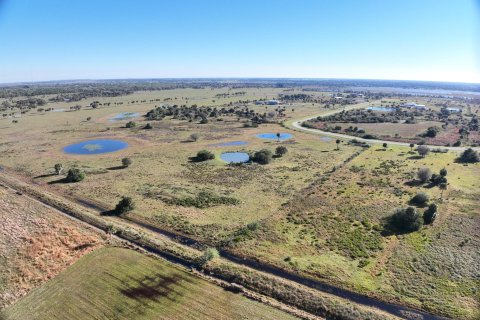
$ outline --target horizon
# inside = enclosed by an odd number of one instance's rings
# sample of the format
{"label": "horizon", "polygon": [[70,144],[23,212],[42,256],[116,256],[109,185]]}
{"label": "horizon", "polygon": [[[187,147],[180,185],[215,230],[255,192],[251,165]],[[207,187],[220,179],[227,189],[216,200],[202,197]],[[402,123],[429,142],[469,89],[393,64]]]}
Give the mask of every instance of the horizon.
{"label": "horizon", "polygon": [[465,0],[439,3],[432,0],[417,3],[413,0],[391,3],[342,1],[337,3],[274,1],[232,3],[210,0],[199,4],[191,0],[184,0],[177,3],[159,3],[152,1],[138,3],[106,0],[99,3],[92,0],[65,3],[58,0],[35,2],[24,0],[0,0],[0,36],[5,47],[0,54],[0,61],[4,62],[0,76],[0,84],[127,79],[253,79],[257,78],[298,79],[328,79],[444,82],[476,84],[480,82],[480,0]]}

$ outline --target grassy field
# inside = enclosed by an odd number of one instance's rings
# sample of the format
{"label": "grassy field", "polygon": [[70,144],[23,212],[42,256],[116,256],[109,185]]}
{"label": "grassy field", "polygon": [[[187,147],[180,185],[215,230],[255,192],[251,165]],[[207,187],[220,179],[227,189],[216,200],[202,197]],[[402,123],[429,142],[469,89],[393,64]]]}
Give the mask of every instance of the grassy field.
{"label": "grassy field", "polygon": [[85,254],[103,245],[104,241],[98,234],[80,224],[62,216],[58,213],[41,205],[34,201],[17,194],[10,190],[0,187],[0,309],[12,303],[49,279],[54,277],[68,266],[72,264]]}
{"label": "grassy field", "polygon": [[95,251],[85,256],[64,272],[6,310],[6,319],[73,319],[209,319],[297,319],[281,311],[230,292],[210,283],[171,266],[167,263],[128,249],[110,247]]}
{"label": "grassy field", "polygon": [[[291,130],[278,124],[265,124],[255,128],[246,128],[233,115],[205,124],[168,118],[158,121],[135,120],[140,124],[134,129],[125,129],[125,122],[112,122],[108,119],[120,112],[147,112],[157,103],[150,100],[171,98],[170,103],[183,97],[182,103],[205,105],[220,105],[241,99],[275,98],[283,89],[245,89],[245,96],[222,98],[215,97],[228,89],[202,90],[183,89],[133,94],[125,97],[103,98],[124,103],[120,105],[75,112],[61,112],[22,117],[17,125],[9,119],[0,120],[2,165],[43,188],[71,198],[91,201],[111,210],[123,195],[131,196],[138,206],[129,216],[162,228],[182,233],[214,246],[223,247],[236,253],[367,294],[397,301],[456,318],[474,319],[479,306],[478,285],[478,268],[480,240],[476,231],[480,219],[478,211],[480,164],[466,165],[455,163],[456,153],[432,153],[422,160],[409,152],[410,148],[373,146],[368,149],[342,142],[338,150],[334,139]],[[440,215],[434,224],[409,234],[386,234],[382,232],[386,219],[396,207],[404,207],[417,191],[424,191],[439,205]],[[63,146],[80,141],[99,138],[120,139],[129,142],[129,148],[113,153],[90,156],[69,155],[62,152]],[[288,147],[288,153],[265,166],[254,164],[231,166],[220,160],[218,155],[227,151],[253,152],[265,148],[273,151],[280,145]],[[418,168],[426,166],[437,172],[443,167],[447,168],[449,185],[442,201],[439,189],[409,184]],[[62,163],[66,169],[76,166],[85,170],[88,176],[83,182],[71,184],[55,183],[60,178],[53,174],[54,163]],[[288,106],[285,121],[332,111],[320,105],[294,103]],[[224,197],[234,199],[237,204],[177,205],[190,198],[195,199],[203,190],[217,198]],[[267,132],[288,132],[295,136],[291,139],[280,142],[259,139],[254,135]],[[214,152],[217,159],[204,163],[191,162],[190,158],[203,148]],[[246,141],[247,145],[226,147],[213,146],[219,142]],[[134,163],[129,168],[118,168],[122,157],[130,157]],[[195,142],[190,141],[191,133],[197,133],[201,138]],[[249,104],[256,110],[275,108]],[[148,122],[152,124],[152,130],[140,129]]]}

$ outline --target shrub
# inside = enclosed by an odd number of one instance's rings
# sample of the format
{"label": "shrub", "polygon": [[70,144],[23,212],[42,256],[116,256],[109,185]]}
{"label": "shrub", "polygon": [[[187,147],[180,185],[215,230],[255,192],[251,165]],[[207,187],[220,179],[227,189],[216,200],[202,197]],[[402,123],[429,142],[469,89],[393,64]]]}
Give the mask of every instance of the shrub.
{"label": "shrub", "polygon": [[444,176],[437,174],[433,174],[431,178],[430,179],[431,184],[434,186],[438,185],[442,183],[446,183],[447,182],[447,178]]}
{"label": "shrub", "polygon": [[422,192],[420,192],[416,194],[410,201],[412,204],[420,206],[424,206],[429,200],[429,199],[428,195]]}
{"label": "shrub", "polygon": [[383,147],[385,150],[388,146],[388,144],[387,143],[383,143]]}
{"label": "shrub", "polygon": [[396,209],[392,216],[391,216],[389,221],[390,225],[389,227],[392,229],[405,232],[410,232],[419,230],[423,224],[423,219],[414,207],[408,207],[406,208],[402,208]]}
{"label": "shrub", "polygon": [[153,129],[153,126],[149,123],[147,123],[144,128],[145,129]]}
{"label": "shrub", "polygon": [[121,214],[125,214],[133,210],[134,210],[135,206],[133,199],[130,197],[122,197],[122,198],[116,206],[115,211],[116,214],[121,215]]}
{"label": "shrub", "polygon": [[426,132],[425,132],[423,136],[428,137],[432,137],[430,138],[436,137],[437,133],[439,132],[439,128],[437,127],[429,127]]}
{"label": "shrub", "polygon": [[468,163],[475,163],[480,162],[480,157],[479,153],[471,148],[469,148],[463,152],[458,159],[459,162]]}
{"label": "shrub", "polygon": [[440,176],[445,177],[446,177],[448,172],[446,168],[442,168],[439,173],[440,173]]}
{"label": "shrub", "polygon": [[132,121],[130,121],[126,124],[126,128],[132,128],[136,127],[136,123]]}
{"label": "shrub", "polygon": [[215,158],[215,155],[211,152],[206,150],[202,150],[198,152],[196,157],[195,159],[200,162],[202,161],[206,161],[211,160]]}
{"label": "shrub", "polygon": [[262,149],[262,150],[255,152],[252,158],[252,161],[261,164],[267,164],[271,162],[272,158],[272,153],[271,151],[266,149]]}
{"label": "shrub", "polygon": [[63,165],[59,163],[58,163],[54,165],[54,169],[56,174],[59,175],[62,173],[63,169]]}
{"label": "shrub", "polygon": [[198,263],[199,266],[202,266],[206,264],[210,261],[214,259],[219,257],[219,253],[217,249],[213,248],[209,247],[211,248],[208,248],[204,251],[202,256],[199,258]]}
{"label": "shrub", "polygon": [[424,222],[425,224],[429,224],[433,223],[436,218],[438,210],[437,205],[433,203],[428,206],[428,207],[425,211],[423,216]]}
{"label": "shrub", "polygon": [[429,181],[432,176],[432,173],[430,169],[428,168],[420,168],[417,173],[417,178],[423,183]]}
{"label": "shrub", "polygon": [[85,179],[86,176],[84,171],[81,170],[77,168],[71,168],[73,169],[69,169],[66,179],[67,182],[79,182]]}
{"label": "shrub", "polygon": [[284,146],[278,146],[275,151],[276,155],[280,156],[280,157],[284,155],[288,152],[288,149]]}
{"label": "shrub", "polygon": [[132,164],[132,160],[130,158],[126,157],[127,158],[124,158],[121,160],[122,164],[124,167],[128,167]]}

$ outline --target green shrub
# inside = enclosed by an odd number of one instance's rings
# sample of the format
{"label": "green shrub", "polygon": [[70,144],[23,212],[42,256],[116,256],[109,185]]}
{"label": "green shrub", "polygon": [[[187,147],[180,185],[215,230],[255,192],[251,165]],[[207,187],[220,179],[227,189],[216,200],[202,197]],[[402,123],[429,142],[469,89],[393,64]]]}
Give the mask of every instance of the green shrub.
{"label": "green shrub", "polygon": [[391,230],[395,230],[405,232],[410,232],[419,230],[423,224],[423,219],[414,207],[409,207],[403,208],[396,209],[392,216],[390,217],[388,226]]}
{"label": "green shrub", "polygon": [[77,168],[71,168],[73,169],[69,169],[66,179],[67,182],[79,182],[85,179],[86,176],[84,171],[81,170]]}
{"label": "green shrub", "polygon": [[276,149],[276,155],[281,157],[281,156],[285,155],[288,151],[288,149],[284,146],[278,146]]}
{"label": "green shrub", "polygon": [[126,124],[126,128],[132,128],[136,127],[136,123],[132,121],[130,121]]}
{"label": "green shrub", "polygon": [[427,194],[423,192],[419,192],[410,200],[410,204],[411,203],[418,206],[424,206],[429,200],[429,198]]}
{"label": "green shrub", "polygon": [[438,210],[437,205],[433,203],[428,206],[428,207],[425,211],[423,216],[424,222],[425,224],[429,224],[433,223],[436,218]]}
{"label": "green shrub", "polygon": [[210,248],[205,249],[202,256],[198,259],[198,264],[199,266],[203,266],[212,260],[219,257],[219,253],[217,249],[213,248],[210,247]]}
{"label": "green shrub", "polygon": [[480,162],[480,157],[479,153],[471,148],[468,148],[468,149],[464,151],[458,159],[459,162],[468,163],[475,163]]}
{"label": "green shrub", "polygon": [[430,169],[428,168],[420,168],[417,173],[417,178],[423,183],[427,182],[432,176],[432,173]]}
{"label": "green shrub", "polygon": [[255,152],[252,158],[251,157],[252,161],[261,164],[267,164],[271,162],[272,158],[272,153],[271,151],[266,149],[262,149],[262,150]]}
{"label": "green shrub", "polygon": [[127,158],[124,158],[121,160],[122,164],[124,167],[128,167],[132,164],[132,160],[130,158],[126,157]]}
{"label": "green shrub", "polygon": [[202,150],[198,152],[196,157],[195,160],[200,162],[205,161],[211,160],[215,158],[215,155],[211,152],[206,150]]}
{"label": "green shrub", "polygon": [[174,198],[167,198],[163,200],[169,204],[188,207],[205,208],[220,205],[236,205],[240,203],[238,199],[230,197],[222,196],[217,196],[211,192],[201,191],[196,197]]}
{"label": "green shrub", "polygon": [[116,206],[115,210],[114,210],[116,214],[120,215],[125,214],[135,209],[135,204],[132,198],[130,197],[122,197],[122,198]]}

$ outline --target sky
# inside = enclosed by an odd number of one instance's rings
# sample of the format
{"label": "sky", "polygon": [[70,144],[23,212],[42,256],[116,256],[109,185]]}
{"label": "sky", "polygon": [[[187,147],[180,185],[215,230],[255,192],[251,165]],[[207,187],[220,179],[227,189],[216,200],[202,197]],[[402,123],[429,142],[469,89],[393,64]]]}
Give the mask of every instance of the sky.
{"label": "sky", "polygon": [[0,83],[76,79],[219,77],[334,78],[424,80],[480,83],[480,0],[336,0],[169,0],[0,0]]}

